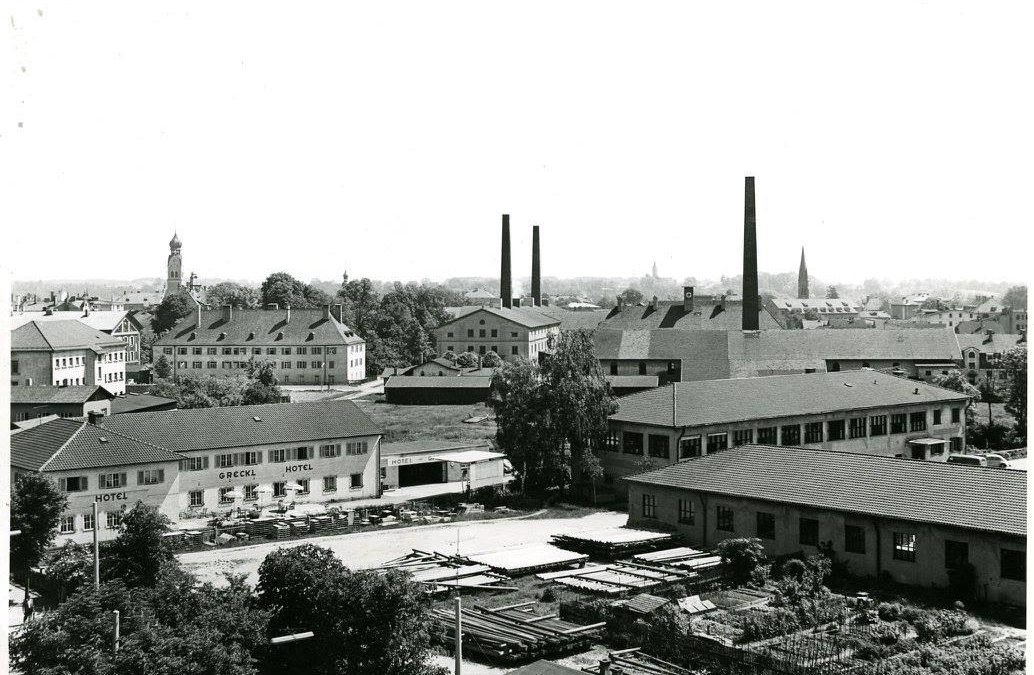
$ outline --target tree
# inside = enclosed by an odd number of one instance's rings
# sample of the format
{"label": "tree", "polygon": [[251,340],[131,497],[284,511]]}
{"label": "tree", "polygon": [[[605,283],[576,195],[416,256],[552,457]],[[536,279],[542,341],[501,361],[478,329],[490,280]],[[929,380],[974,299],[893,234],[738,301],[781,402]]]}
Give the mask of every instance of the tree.
{"label": "tree", "polygon": [[1024,285],[1014,286],[1009,288],[1002,297],[1002,305],[1009,307],[1015,310],[1026,310],[1027,306],[1027,287]]}
{"label": "tree", "polygon": [[303,282],[284,272],[278,272],[269,275],[263,282],[260,289],[261,302],[263,306],[273,303],[278,304],[281,308],[289,306],[295,308],[316,308],[330,303],[330,297],[321,290]]}
{"label": "tree", "polygon": [[163,353],[154,363],[153,373],[156,378],[163,379],[171,377],[172,371],[172,367],[169,361]]}
{"label": "tree", "polygon": [[46,550],[54,540],[61,515],[67,505],[67,498],[48,477],[37,473],[22,474],[16,481],[11,501],[10,522],[11,530],[18,530],[19,534],[10,538],[10,559],[12,569],[23,575],[27,574],[30,568],[40,563]]}
{"label": "tree", "polygon": [[943,375],[939,375],[932,378],[932,383],[943,388],[969,395],[972,400],[979,400],[980,396],[980,392],[978,388],[967,381],[959,369],[954,369]]}
{"label": "tree", "polygon": [[623,305],[636,305],[642,302],[644,298],[642,292],[633,288],[628,288],[620,293],[618,297],[619,297]]}
{"label": "tree", "polygon": [[451,363],[455,363],[457,359],[457,356],[454,351],[447,351],[442,355],[442,359],[443,358]]}
{"label": "tree", "polygon": [[151,323],[151,329],[159,338],[179,321],[193,312],[196,307],[195,301],[185,293],[178,293],[165,297],[157,306],[154,312],[154,317]]}
{"label": "tree", "polygon": [[1005,352],[1002,358],[1003,371],[1006,376],[1007,392],[1007,398],[1004,409],[1015,417],[1016,422],[1014,434],[1014,442],[1026,439],[1027,411],[1027,352],[1025,345],[1015,347]]}
{"label": "tree", "polygon": [[137,502],[133,508],[124,513],[117,538],[105,548],[103,571],[106,579],[119,579],[129,587],[152,586],[156,585],[165,565],[175,560],[173,552],[163,535],[169,530],[170,519],[158,511],[156,507]]}
{"label": "tree", "polygon": [[258,308],[261,299],[258,289],[229,281],[216,284],[206,289],[206,302],[213,307],[220,307],[228,305],[243,308]]}
{"label": "tree", "polygon": [[281,402],[282,394],[276,374],[274,363],[267,361],[257,362],[252,358],[249,362],[247,372],[248,382],[242,393],[242,405],[264,404]]}
{"label": "tree", "polygon": [[487,368],[495,368],[502,365],[502,359],[495,351],[488,351],[482,359],[482,367]]}
{"label": "tree", "polygon": [[728,580],[737,585],[743,585],[750,581],[755,570],[764,563],[765,559],[764,549],[761,540],[757,538],[735,538],[722,540],[716,548],[723,564],[723,570]]}
{"label": "tree", "polygon": [[60,602],[80,588],[92,582],[93,576],[92,550],[89,546],[68,541],[64,545],[48,550],[41,564],[44,575],[51,583],[57,594],[56,600]]}
{"label": "tree", "polygon": [[837,299],[840,297],[838,291],[836,287],[831,285],[827,288],[826,295],[826,299]]}
{"label": "tree", "polygon": [[479,366],[479,358],[477,354],[471,351],[467,351],[456,356],[455,361],[456,365],[462,368],[475,368]]}
{"label": "tree", "polygon": [[[273,391],[268,385],[263,384],[261,380],[254,380],[239,376],[229,377],[217,377],[212,375],[188,373],[175,379],[160,379],[148,388],[148,394],[177,400],[177,408],[185,409],[233,406],[243,405],[245,401],[245,393],[250,385],[255,385],[249,394],[257,400],[264,396],[271,396]],[[275,390],[279,396],[279,389]]]}
{"label": "tree", "polygon": [[278,549],[267,555],[259,567],[259,579],[256,588],[260,606],[271,613],[270,627],[273,632],[282,634],[312,630],[313,610],[321,583],[332,575],[344,572],[344,566],[331,550],[310,543],[288,549]]}
{"label": "tree", "polygon": [[530,488],[534,491],[540,491],[547,482],[544,475],[543,446],[539,444],[538,437],[543,427],[537,422],[546,420],[541,414],[543,404],[538,371],[528,359],[519,358],[507,362],[492,375],[489,404],[496,413],[497,430],[496,439],[512,464],[521,483],[522,494],[526,494]]}

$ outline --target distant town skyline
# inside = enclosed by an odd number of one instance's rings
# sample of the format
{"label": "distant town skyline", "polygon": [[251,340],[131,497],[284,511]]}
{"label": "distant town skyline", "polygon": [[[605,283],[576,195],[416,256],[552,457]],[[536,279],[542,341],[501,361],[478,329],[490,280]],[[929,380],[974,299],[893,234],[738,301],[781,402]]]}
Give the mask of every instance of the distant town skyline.
{"label": "distant town skyline", "polygon": [[[1029,43],[1014,7],[971,8],[951,3],[895,5],[894,16],[815,4],[682,7],[630,12],[617,5],[565,6],[530,3],[517,13],[473,2],[441,7],[407,3],[404,10],[323,4],[318,14],[249,4],[245,31],[238,10],[214,6],[60,6],[12,10],[15,105],[2,111],[3,137],[17,161],[7,183],[13,213],[4,264],[11,278],[161,276],[168,239],[177,231],[184,241],[185,274],[258,280],[278,269],[306,280],[355,276],[407,280],[496,275],[499,215],[511,214],[515,274],[530,266],[531,225],[541,224],[544,277],[648,275],[655,260],[662,276],[718,279],[740,273],[743,176],[757,178],[759,267],[770,272],[795,272],[803,245],[815,277],[857,284],[872,277],[1022,280],[1028,265],[1021,230],[1026,229],[1031,103],[1023,86]],[[813,30],[817,20],[853,26],[851,31]]]}

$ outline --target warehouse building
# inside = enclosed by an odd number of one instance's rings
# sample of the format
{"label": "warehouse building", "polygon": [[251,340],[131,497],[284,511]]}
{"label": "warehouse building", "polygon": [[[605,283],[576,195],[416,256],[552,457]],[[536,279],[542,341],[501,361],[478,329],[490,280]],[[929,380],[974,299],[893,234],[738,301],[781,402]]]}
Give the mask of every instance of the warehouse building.
{"label": "warehouse building", "polygon": [[112,414],[113,402],[118,399],[101,385],[81,385],[60,387],[11,387],[11,421],[18,422],[56,415],[63,418],[76,417],[85,417],[92,413],[104,415]]}
{"label": "warehouse building", "polygon": [[857,452],[883,456],[940,461],[964,447],[966,395],[935,386],[869,370],[678,383],[620,398],[618,411],[609,417],[607,441],[600,456],[607,482],[642,470],[644,463],[658,467],[752,443]]}
{"label": "warehouse building", "polygon": [[417,441],[383,444],[381,452],[381,479],[385,489],[393,489],[424,485],[459,483],[463,490],[468,486],[472,489],[501,485],[508,480],[504,470],[505,454],[494,451],[487,442],[421,440]]}
{"label": "warehouse building", "polygon": [[976,593],[986,601],[1025,605],[1026,513],[1026,472],[904,460],[865,454],[750,444],[713,455],[707,455],[628,478],[630,525],[649,527],[662,523],[675,529],[693,547],[706,548],[732,537],[760,537],[768,555],[815,554],[820,544],[829,545],[852,574],[868,577],[888,576],[901,584],[947,588],[952,572],[971,564],[976,574]]}

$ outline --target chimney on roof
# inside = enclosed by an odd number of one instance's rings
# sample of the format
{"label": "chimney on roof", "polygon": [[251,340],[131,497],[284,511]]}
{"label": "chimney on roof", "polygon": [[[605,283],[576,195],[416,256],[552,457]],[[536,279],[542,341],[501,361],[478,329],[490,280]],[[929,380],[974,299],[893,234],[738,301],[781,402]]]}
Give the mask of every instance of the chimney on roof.
{"label": "chimney on roof", "polygon": [[343,323],[343,310],[344,306],[343,303],[338,303],[331,306],[331,312],[334,319],[339,323]]}
{"label": "chimney on roof", "polygon": [[744,234],[743,267],[743,284],[742,331],[759,331],[758,284],[756,226],[755,195],[754,177],[747,176],[745,181]]}
{"label": "chimney on roof", "polygon": [[286,311],[285,320],[286,323],[289,323],[291,318],[291,308],[289,304],[285,305],[285,307]]}
{"label": "chimney on roof", "polygon": [[540,250],[540,229],[538,225],[534,225],[533,227],[531,292],[532,298],[532,305],[537,307],[542,305],[541,289]]}
{"label": "chimney on roof", "polygon": [[202,307],[199,303],[196,307],[196,325],[199,330],[202,322]]}
{"label": "chimney on roof", "polygon": [[222,317],[225,322],[230,322],[232,319],[233,306],[229,304],[222,306]]}
{"label": "chimney on roof", "polygon": [[330,320],[331,316],[331,304],[326,304],[322,306],[323,321]]}
{"label": "chimney on roof", "polygon": [[624,305],[622,296],[620,294],[616,296],[616,306],[618,310],[622,309]]}
{"label": "chimney on roof", "polygon": [[502,221],[501,263],[500,280],[500,295],[503,308],[511,308],[513,299],[511,277],[510,227],[508,214],[502,214]]}
{"label": "chimney on roof", "polygon": [[516,297],[512,299],[512,301],[511,306],[517,308],[521,307],[522,298],[520,297]]}
{"label": "chimney on roof", "polygon": [[88,411],[88,420],[91,425],[99,426],[104,417],[104,413],[97,411]]}
{"label": "chimney on roof", "polygon": [[649,304],[649,306],[652,310],[656,311],[658,306],[658,296],[654,295],[651,300]]}
{"label": "chimney on roof", "polygon": [[694,306],[694,286],[684,286],[684,292],[683,307],[686,314],[693,312]]}

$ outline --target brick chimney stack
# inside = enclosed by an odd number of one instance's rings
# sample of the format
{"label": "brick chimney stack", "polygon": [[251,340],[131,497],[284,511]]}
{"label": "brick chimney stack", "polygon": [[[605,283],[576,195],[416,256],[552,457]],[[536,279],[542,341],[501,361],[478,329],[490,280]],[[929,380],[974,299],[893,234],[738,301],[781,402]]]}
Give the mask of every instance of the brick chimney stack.
{"label": "brick chimney stack", "polygon": [[757,248],[756,231],[755,191],[754,177],[745,177],[744,241],[743,258],[743,284],[742,331],[759,331]]}
{"label": "brick chimney stack", "polygon": [[531,291],[533,306],[538,307],[542,305],[541,286],[540,253],[540,230],[538,225],[533,225],[533,232],[532,268],[531,287]]}
{"label": "brick chimney stack", "polygon": [[500,278],[500,295],[503,308],[511,308],[513,299],[511,277],[510,227],[508,214],[502,214],[502,221],[501,267]]}

